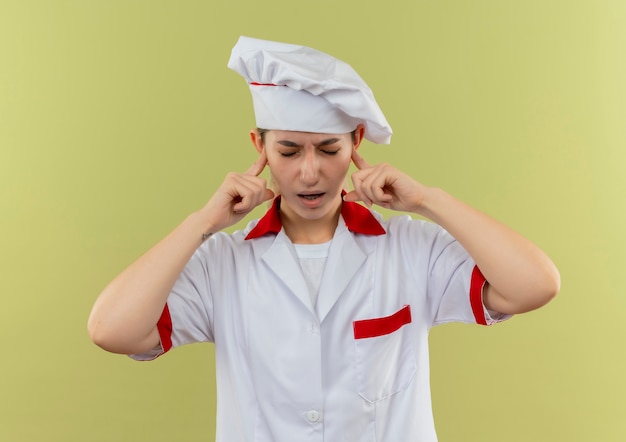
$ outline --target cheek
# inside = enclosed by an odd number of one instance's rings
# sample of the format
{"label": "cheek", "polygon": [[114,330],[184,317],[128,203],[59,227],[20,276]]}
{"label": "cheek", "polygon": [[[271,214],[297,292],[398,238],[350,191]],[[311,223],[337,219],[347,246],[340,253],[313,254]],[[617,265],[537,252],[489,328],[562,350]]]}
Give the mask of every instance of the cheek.
{"label": "cheek", "polygon": [[334,174],[340,175],[342,179],[347,175],[351,162],[351,158],[349,157],[347,158],[338,158],[334,161],[330,162],[328,166],[328,170],[332,170]]}
{"label": "cheek", "polygon": [[272,159],[268,158],[268,163],[267,168],[269,169],[270,177],[270,186],[273,191],[278,194],[281,193],[281,188],[290,188],[295,178],[290,170],[292,170],[280,159],[272,161]]}
{"label": "cheek", "polygon": [[271,175],[275,180],[279,180],[287,174],[289,173],[289,168],[280,159],[268,158],[268,164],[267,166],[269,170]]}

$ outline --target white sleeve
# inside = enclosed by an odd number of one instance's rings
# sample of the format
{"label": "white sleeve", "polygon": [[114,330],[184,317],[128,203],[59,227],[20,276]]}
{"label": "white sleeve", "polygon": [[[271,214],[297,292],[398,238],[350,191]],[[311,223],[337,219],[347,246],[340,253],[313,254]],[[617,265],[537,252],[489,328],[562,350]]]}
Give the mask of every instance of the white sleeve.
{"label": "white sleeve", "polygon": [[416,285],[424,288],[426,302],[432,326],[449,322],[475,323],[485,325],[490,325],[507,319],[511,316],[487,311],[481,299],[486,280],[467,251],[444,229],[435,223],[401,217],[394,224],[402,231],[404,255],[408,261],[414,265],[412,273],[416,279]]}
{"label": "white sleeve", "polygon": [[152,360],[178,346],[198,342],[213,342],[212,324],[213,308],[212,296],[209,283],[211,270],[209,264],[209,256],[216,256],[211,243],[212,238],[198,248],[184,268],[173,286],[157,325],[160,338],[160,345],[148,353],[128,355],[135,360]]}

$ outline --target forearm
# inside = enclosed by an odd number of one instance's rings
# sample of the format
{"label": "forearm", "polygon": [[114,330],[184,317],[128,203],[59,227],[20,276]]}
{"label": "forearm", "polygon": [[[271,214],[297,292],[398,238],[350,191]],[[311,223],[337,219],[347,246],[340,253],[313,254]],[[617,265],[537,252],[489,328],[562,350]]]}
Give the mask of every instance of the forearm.
{"label": "forearm", "polygon": [[533,243],[503,224],[453,197],[440,189],[428,188],[424,193],[423,199],[417,212],[440,225],[459,241],[474,260],[489,283],[484,295],[484,300],[487,307],[502,313],[522,313],[542,306],[555,296],[560,286],[560,277],[557,269],[548,256]]}
{"label": "forearm", "polygon": [[156,324],[161,315],[168,296],[177,279],[194,252],[201,243],[203,234],[211,229],[201,212],[196,212],[188,217],[172,232],[127,268],[108,284],[99,296],[92,310],[88,323],[88,330],[91,338],[96,344],[109,351],[120,353],[140,353],[149,350],[158,344],[158,335],[156,331]]}

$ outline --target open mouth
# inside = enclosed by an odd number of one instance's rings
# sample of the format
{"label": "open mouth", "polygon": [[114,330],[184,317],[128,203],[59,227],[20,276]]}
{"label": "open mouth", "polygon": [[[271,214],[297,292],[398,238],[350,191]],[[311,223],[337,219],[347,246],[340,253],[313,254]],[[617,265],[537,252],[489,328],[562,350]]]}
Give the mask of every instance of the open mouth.
{"label": "open mouth", "polygon": [[298,196],[304,199],[311,201],[315,200],[323,196],[325,194],[323,193],[316,193],[314,194],[298,194]]}

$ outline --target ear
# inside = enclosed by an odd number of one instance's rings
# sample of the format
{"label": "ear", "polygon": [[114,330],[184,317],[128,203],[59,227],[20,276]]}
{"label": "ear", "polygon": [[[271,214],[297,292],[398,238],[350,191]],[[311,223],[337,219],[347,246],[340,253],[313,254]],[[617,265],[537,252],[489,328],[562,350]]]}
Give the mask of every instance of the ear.
{"label": "ear", "polygon": [[354,132],[354,139],[353,146],[356,151],[359,147],[364,138],[365,131],[365,127],[362,123],[357,126],[357,127]]}
{"label": "ear", "polygon": [[262,152],[264,148],[263,141],[260,134],[257,129],[252,129],[250,132],[250,137],[251,141],[258,153]]}

